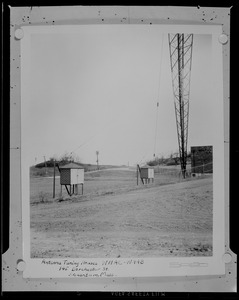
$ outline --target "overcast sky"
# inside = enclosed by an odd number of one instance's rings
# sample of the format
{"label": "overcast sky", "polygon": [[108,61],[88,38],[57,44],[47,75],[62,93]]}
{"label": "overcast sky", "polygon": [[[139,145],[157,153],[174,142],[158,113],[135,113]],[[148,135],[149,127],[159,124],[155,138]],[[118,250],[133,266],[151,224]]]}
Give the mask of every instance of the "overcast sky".
{"label": "overcast sky", "polygon": [[[83,163],[96,163],[96,150],[99,151],[99,164],[133,164],[146,161],[153,158],[154,150],[157,156],[166,156],[178,150],[178,146],[170,65],[168,38],[167,34],[161,34],[157,26],[144,25],[138,26],[90,25],[80,27],[78,34],[31,34],[31,52],[30,63],[31,67],[30,86],[30,99],[23,107],[27,121],[26,144],[30,149],[30,160],[32,164],[42,162],[44,157],[61,156],[64,152],[73,153],[79,157]],[[212,96],[211,65],[211,35],[194,35],[190,104],[188,150],[190,146],[201,145],[213,145],[213,138],[212,114],[215,102]],[[159,104],[157,133],[155,146],[155,140],[157,101]]]}

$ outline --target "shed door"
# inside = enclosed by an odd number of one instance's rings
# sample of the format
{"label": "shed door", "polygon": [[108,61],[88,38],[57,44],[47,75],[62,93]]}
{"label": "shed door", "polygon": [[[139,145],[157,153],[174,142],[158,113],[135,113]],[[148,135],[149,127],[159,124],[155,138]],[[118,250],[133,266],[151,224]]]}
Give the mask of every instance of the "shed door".
{"label": "shed door", "polygon": [[71,169],[71,184],[79,184],[84,183],[84,169]]}
{"label": "shed door", "polygon": [[77,183],[77,179],[78,175],[77,177],[78,172],[77,174],[78,169],[71,169],[71,184],[77,184],[78,182]]}
{"label": "shed door", "polygon": [[154,178],[154,169],[149,169],[149,178]]}
{"label": "shed door", "polygon": [[77,183],[80,184],[82,183],[83,185],[84,181],[84,169],[78,169],[77,172]]}

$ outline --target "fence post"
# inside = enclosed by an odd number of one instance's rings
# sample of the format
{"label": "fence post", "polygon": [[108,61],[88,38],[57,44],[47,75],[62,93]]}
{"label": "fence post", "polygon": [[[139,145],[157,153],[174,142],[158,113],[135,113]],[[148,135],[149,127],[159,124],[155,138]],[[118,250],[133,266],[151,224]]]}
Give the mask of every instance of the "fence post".
{"label": "fence post", "polygon": [[53,198],[55,198],[55,159],[54,161],[54,169],[53,182]]}
{"label": "fence post", "polygon": [[136,171],[137,181],[137,187],[138,185],[138,164],[136,167]]}

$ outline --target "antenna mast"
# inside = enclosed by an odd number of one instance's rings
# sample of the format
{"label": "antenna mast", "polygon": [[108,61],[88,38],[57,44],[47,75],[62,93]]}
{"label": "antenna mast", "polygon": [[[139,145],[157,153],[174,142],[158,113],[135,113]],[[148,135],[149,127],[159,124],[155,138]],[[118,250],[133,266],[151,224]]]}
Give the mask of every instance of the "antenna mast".
{"label": "antenna mast", "polygon": [[192,54],[193,38],[193,34],[181,34],[169,34],[168,37],[169,41],[170,57],[173,89],[176,120],[178,139],[181,168],[184,179],[186,175],[187,153],[188,127],[189,111],[190,78],[191,74]]}
{"label": "antenna mast", "polygon": [[97,168],[99,171],[99,161],[98,157],[99,155],[99,151],[96,151],[97,161],[96,159],[97,164]]}

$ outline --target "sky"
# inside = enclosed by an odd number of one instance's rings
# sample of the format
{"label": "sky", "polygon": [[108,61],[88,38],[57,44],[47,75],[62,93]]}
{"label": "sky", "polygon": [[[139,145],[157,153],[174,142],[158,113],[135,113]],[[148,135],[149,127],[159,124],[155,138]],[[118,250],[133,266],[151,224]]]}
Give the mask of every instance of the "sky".
{"label": "sky", "polygon": [[[54,156],[58,158],[66,152],[78,157],[82,163],[96,163],[96,151],[99,151],[99,164],[132,165],[145,162],[153,158],[154,152],[158,157],[167,156],[174,152],[178,151],[178,145],[170,65],[168,38],[167,34],[161,34],[157,26],[144,25],[136,26],[90,25],[81,27],[77,33],[32,34],[31,39],[29,91],[30,95],[29,101],[25,101],[23,107],[27,124],[26,129],[26,144],[29,149],[31,164],[42,162],[44,158],[48,159]],[[188,150],[194,145],[213,145],[213,135],[212,116],[215,103],[212,98],[212,44],[211,35],[195,35],[193,45],[190,100]],[[157,103],[159,101],[157,129],[156,127]]]}

